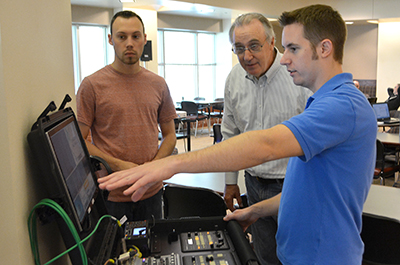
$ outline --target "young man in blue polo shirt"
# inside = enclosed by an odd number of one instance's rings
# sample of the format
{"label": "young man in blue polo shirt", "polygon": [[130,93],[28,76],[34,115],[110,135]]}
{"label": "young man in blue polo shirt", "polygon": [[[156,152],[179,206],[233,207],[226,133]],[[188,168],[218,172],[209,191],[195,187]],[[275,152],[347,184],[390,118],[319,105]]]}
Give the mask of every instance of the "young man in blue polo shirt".
{"label": "young man in blue polo shirt", "polygon": [[314,5],[281,14],[280,22],[283,27],[282,44],[286,48],[280,63],[286,66],[296,85],[307,87],[315,93],[309,99],[304,112],[270,129],[247,132],[206,149],[164,159],[136,168],[115,174],[101,180],[100,188],[114,189],[126,185],[132,185],[124,192],[136,201],[156,182],[168,178],[179,172],[201,172],[238,170],[284,157],[290,157],[282,193],[272,198],[234,212],[223,219],[228,220],[237,219],[245,229],[260,217],[278,214],[277,253],[282,264],[362,264],[363,243],[360,237],[363,204],[366,199],[372,180],[376,152],[375,148],[377,127],[373,110],[364,95],[354,86],[351,75],[342,71],[343,50],[346,37],[346,26],[339,13],[326,5]]}

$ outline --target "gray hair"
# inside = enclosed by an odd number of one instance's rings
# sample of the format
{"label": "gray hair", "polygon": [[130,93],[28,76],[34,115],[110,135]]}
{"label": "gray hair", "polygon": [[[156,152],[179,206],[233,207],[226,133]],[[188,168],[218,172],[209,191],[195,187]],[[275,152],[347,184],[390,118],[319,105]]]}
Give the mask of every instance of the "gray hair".
{"label": "gray hair", "polygon": [[229,31],[229,39],[232,45],[234,41],[233,38],[233,34],[236,27],[238,27],[249,24],[253,19],[255,19],[259,20],[262,24],[264,28],[267,39],[270,42],[274,37],[275,39],[275,34],[271,24],[269,20],[266,17],[259,13],[249,13],[238,16],[231,26],[231,27]]}

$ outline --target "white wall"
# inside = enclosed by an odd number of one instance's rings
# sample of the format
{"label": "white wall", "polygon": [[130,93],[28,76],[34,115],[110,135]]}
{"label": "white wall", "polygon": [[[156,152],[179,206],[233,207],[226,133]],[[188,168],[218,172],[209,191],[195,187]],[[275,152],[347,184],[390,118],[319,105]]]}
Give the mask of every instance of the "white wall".
{"label": "white wall", "polygon": [[376,79],[377,70],[377,54],[378,50],[377,46],[378,42],[378,26],[375,24],[369,24],[365,25],[348,25],[348,37],[345,45],[344,54],[343,71],[353,73],[354,79]]}
{"label": "white wall", "polygon": [[160,13],[158,15],[158,28],[172,29],[176,28],[186,30],[195,30],[211,32],[221,32],[222,26],[222,20],[218,19],[203,18],[195,17],[181,16],[171,15],[167,15]]}
{"label": "white wall", "polygon": [[378,52],[377,82],[378,92],[377,90],[378,101],[383,101],[388,98],[387,89],[389,87],[394,87],[398,83],[400,83],[400,72],[399,68],[400,56],[400,22],[395,23],[383,23],[379,24]]}
{"label": "white wall", "polygon": [[72,5],[71,7],[71,11],[72,21],[75,22],[94,24],[109,25],[112,17],[113,17],[115,11],[111,8],[90,7],[86,6],[82,6]]}
{"label": "white wall", "polygon": [[[74,98],[74,90],[71,27],[71,5],[69,0],[39,0],[35,1],[15,0],[13,1],[0,1],[0,118],[1,122],[0,137],[0,153],[1,175],[0,179],[1,221],[0,232],[2,239],[0,244],[1,264],[33,264],[28,235],[27,224],[28,215],[32,208],[42,197],[42,192],[34,181],[34,170],[27,143],[27,136],[31,126],[49,102],[54,100],[58,106],[67,92]],[[41,236],[41,246],[45,249],[49,249],[56,253],[60,251],[59,244],[42,239],[47,237]],[[43,258],[48,260],[51,251],[42,252]],[[48,236],[60,241],[56,234]]]}

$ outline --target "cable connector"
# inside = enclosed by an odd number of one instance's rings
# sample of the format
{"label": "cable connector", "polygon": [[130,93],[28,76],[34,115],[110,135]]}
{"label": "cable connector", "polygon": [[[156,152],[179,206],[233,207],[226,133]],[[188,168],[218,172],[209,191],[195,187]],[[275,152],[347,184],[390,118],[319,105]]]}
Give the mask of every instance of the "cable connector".
{"label": "cable connector", "polygon": [[133,257],[137,254],[137,250],[135,249],[131,249],[131,250],[122,254],[118,257],[118,262],[122,262],[127,260]]}

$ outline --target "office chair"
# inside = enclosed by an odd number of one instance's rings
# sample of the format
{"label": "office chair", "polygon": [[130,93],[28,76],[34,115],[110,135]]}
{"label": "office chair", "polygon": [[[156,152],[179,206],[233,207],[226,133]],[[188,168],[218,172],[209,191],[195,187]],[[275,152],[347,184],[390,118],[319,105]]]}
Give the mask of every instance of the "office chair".
{"label": "office chair", "polygon": [[361,237],[365,245],[363,257],[363,264],[373,265],[396,264],[400,264],[400,224],[399,220],[390,218],[366,214],[364,213],[362,217],[363,223],[361,234]]}
{"label": "office chair", "polygon": [[[209,106],[207,105],[209,104],[197,104],[197,109],[198,107],[199,114],[203,115],[205,111],[207,111]],[[197,101],[205,101],[205,98],[203,97],[196,97],[192,100]]]}
{"label": "office chair", "polygon": [[[189,101],[182,101],[181,104],[182,109],[184,112],[185,110],[187,114],[186,119],[188,119],[194,122],[196,122],[195,135],[196,138],[197,134],[198,122],[202,120],[205,121],[208,117],[205,115],[199,114],[198,110],[197,105],[195,102]],[[204,127],[204,123],[203,121],[203,125]],[[209,127],[208,130],[210,130]]]}
{"label": "office chair", "polygon": [[394,174],[400,170],[400,165],[396,162],[398,161],[389,160],[385,158],[386,154],[385,152],[385,148],[381,141],[378,138],[376,141],[376,153],[377,151],[376,160],[376,166],[374,172],[374,179],[380,179],[380,183],[381,185],[385,185],[385,178],[393,176]]}
{"label": "office chair", "polygon": [[221,142],[223,138],[221,131],[221,124],[214,124],[213,127],[213,139],[214,137],[213,144],[215,144]]}
{"label": "office chair", "polygon": [[164,219],[176,219],[192,217],[201,217],[224,216],[226,215],[226,206],[223,198],[218,194],[210,189],[194,187],[189,187],[170,184],[166,184],[164,187],[164,192],[163,196],[164,202]]}
{"label": "office chair", "polygon": [[368,100],[371,105],[376,103],[377,102],[377,98],[375,97],[372,97],[368,98]]}
{"label": "office chair", "polygon": [[209,112],[208,111],[209,119],[210,121],[212,117],[213,118],[217,119],[217,123],[220,123],[220,119],[224,118],[223,117],[224,101],[224,99],[222,98],[216,98],[215,101],[219,103],[214,103],[208,108]]}

